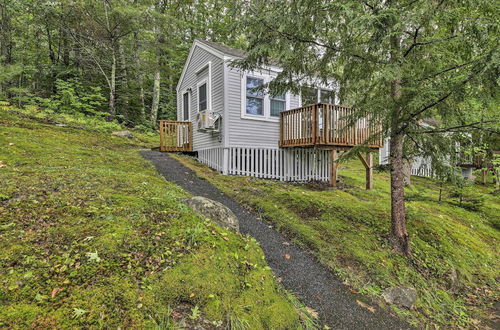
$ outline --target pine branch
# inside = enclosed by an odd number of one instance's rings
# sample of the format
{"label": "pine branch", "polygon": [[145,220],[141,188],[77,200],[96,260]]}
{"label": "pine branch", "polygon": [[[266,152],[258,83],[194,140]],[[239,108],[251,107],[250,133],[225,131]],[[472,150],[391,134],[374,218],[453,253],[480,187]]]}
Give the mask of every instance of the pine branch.
{"label": "pine branch", "polygon": [[461,125],[450,127],[438,129],[431,130],[411,131],[407,134],[438,134],[452,132],[463,132],[467,131],[466,128],[491,132],[496,134],[500,134],[500,131],[492,130],[478,125],[493,123],[498,125],[500,122],[499,120],[491,120],[489,121],[480,121]]}

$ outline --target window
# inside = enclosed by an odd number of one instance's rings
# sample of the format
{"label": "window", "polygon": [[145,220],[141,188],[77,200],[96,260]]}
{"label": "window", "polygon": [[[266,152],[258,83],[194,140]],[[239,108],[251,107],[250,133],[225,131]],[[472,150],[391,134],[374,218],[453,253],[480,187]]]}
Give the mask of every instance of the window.
{"label": "window", "polygon": [[208,106],[207,97],[207,84],[206,82],[198,86],[198,111],[208,110],[207,109],[207,104]]}
{"label": "window", "polygon": [[285,96],[286,95],[282,94],[281,95],[277,95],[273,96],[270,97],[270,116],[274,117],[278,117],[281,112],[285,110],[286,102]]}
{"label": "window", "polygon": [[247,114],[264,116],[264,95],[263,91],[258,89],[263,86],[264,80],[262,79],[251,77],[247,77],[246,82],[246,112]]}
{"label": "window", "polygon": [[185,92],[183,95],[183,120],[187,121],[188,119],[189,121],[189,92]]}
{"label": "window", "polygon": [[334,91],[333,91],[322,89],[320,91],[320,102],[335,104],[335,96]]}
{"label": "window", "polygon": [[305,105],[314,104],[318,102],[317,89],[310,87],[302,87],[301,92],[302,104]]}

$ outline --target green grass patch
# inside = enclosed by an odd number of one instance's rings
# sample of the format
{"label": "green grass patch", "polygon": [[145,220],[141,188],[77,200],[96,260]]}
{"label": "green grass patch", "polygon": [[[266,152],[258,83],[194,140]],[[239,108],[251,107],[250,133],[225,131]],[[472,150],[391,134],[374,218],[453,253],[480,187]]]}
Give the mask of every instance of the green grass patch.
{"label": "green grass patch", "polygon": [[229,232],[197,216],[177,200],[187,196],[186,192],[161,178],[151,165],[138,154],[138,146],[154,146],[158,140],[138,134],[133,140],[110,135],[114,127],[90,127],[72,122],[61,128],[49,119],[0,108],[0,281],[0,328],[173,328],[180,325],[214,328],[232,325],[250,329],[271,329],[300,328],[311,323],[294,301],[276,283],[257,242],[253,239]]}
{"label": "green grass patch", "polygon": [[[329,267],[356,290],[373,298],[383,306],[382,293],[385,288],[396,285],[410,286],[417,289],[419,295],[414,310],[393,309],[417,327],[427,324],[433,327],[483,327],[488,317],[488,311],[500,296],[497,283],[499,266],[498,253],[500,198],[494,194],[492,186],[473,186],[474,193],[479,194],[483,204],[474,211],[466,207],[459,207],[457,201],[453,196],[453,187],[444,186],[443,202],[438,202],[439,186],[431,180],[413,177],[412,185],[406,190],[408,222],[413,257],[409,259],[392,253],[388,237],[390,226],[390,194],[388,173],[376,172],[374,176],[374,189],[370,191],[363,190],[365,173],[361,164],[354,160],[341,165],[340,174],[342,181],[351,189],[319,191],[308,186],[246,177],[224,176],[197,162],[193,158],[177,155],[176,158],[229,195],[257,211],[293,241],[313,251],[320,261]],[[453,282],[450,278],[456,272],[459,281]]]}

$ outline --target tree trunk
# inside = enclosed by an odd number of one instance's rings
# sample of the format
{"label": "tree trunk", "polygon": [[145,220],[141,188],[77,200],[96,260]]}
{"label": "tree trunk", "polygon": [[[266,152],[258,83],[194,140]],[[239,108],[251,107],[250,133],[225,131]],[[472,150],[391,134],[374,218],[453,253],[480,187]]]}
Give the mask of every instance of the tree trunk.
{"label": "tree trunk", "polygon": [[159,68],[157,68],[154,74],[153,95],[152,105],[151,107],[150,120],[153,127],[157,126],[156,125],[157,118],[160,98],[160,73]]}
{"label": "tree trunk", "polygon": [[141,65],[139,53],[140,51],[139,40],[137,30],[134,34],[134,59],[135,65],[137,72],[137,77],[139,88],[139,95],[141,104],[140,111],[140,121],[142,122],[146,120],[145,113],[145,102],[144,83],[144,74]]}
{"label": "tree trunk", "polygon": [[410,255],[409,238],[406,227],[406,217],[404,196],[405,176],[403,154],[403,148],[404,136],[400,134],[392,135],[390,140],[391,176],[391,211],[392,225],[391,236],[393,247],[393,252],[409,256]]}
{"label": "tree trunk", "polygon": [[[409,256],[410,254],[409,238],[406,227],[406,218],[404,194],[405,180],[405,162],[403,152],[405,134],[401,129],[403,117],[403,111],[400,102],[402,94],[401,89],[402,85],[401,78],[397,76],[391,83],[391,96],[394,102],[393,109],[391,116],[390,138],[391,190],[391,219],[392,223],[391,230],[391,237],[393,248],[393,252]],[[394,33],[391,37],[391,60],[395,65],[399,65],[400,49],[400,37]]]}
{"label": "tree trunk", "polygon": [[122,73],[121,76],[122,77],[121,82],[119,86],[121,86],[120,93],[120,97],[124,100],[120,104],[124,105],[122,110],[121,108],[121,114],[128,118],[130,113],[130,109],[129,94],[130,88],[128,78],[128,70],[126,60],[125,52],[122,44],[119,40],[118,44],[118,48],[120,59],[120,68]]}
{"label": "tree trunk", "polygon": [[116,114],[115,104],[116,82],[116,56],[114,50],[112,53],[112,59],[111,72],[109,84],[110,89],[109,102],[109,112],[110,116],[108,117],[114,118]]}

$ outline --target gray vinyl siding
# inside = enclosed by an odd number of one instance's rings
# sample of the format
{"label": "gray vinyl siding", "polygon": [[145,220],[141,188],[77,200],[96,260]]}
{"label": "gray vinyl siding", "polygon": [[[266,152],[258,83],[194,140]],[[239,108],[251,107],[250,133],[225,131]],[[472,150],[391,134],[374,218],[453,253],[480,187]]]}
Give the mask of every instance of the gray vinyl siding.
{"label": "gray vinyl siding", "polygon": [[[240,71],[234,68],[227,67],[227,78],[228,108],[226,112],[228,115],[226,122],[228,125],[229,144],[225,147],[235,146],[250,147],[278,147],[279,137],[279,121],[268,121],[247,119],[241,117],[242,101],[242,82],[241,84],[242,75]],[[300,98],[296,95],[291,95],[288,108],[292,109],[300,106]]]}
{"label": "gray vinyl siding", "polygon": [[198,111],[197,84],[208,76],[208,70],[204,70],[198,74],[195,73],[211,62],[211,90],[210,90],[212,101],[212,110],[220,113],[224,117],[223,113],[224,91],[223,68],[223,60],[201,48],[196,45],[189,63],[186,63],[187,69],[178,89],[177,98],[177,120],[183,120],[182,96],[186,89],[191,88],[190,99],[190,120],[193,126],[193,151],[209,148],[220,147],[223,145],[218,135],[222,133],[202,132],[197,130],[197,126],[196,119]]}

